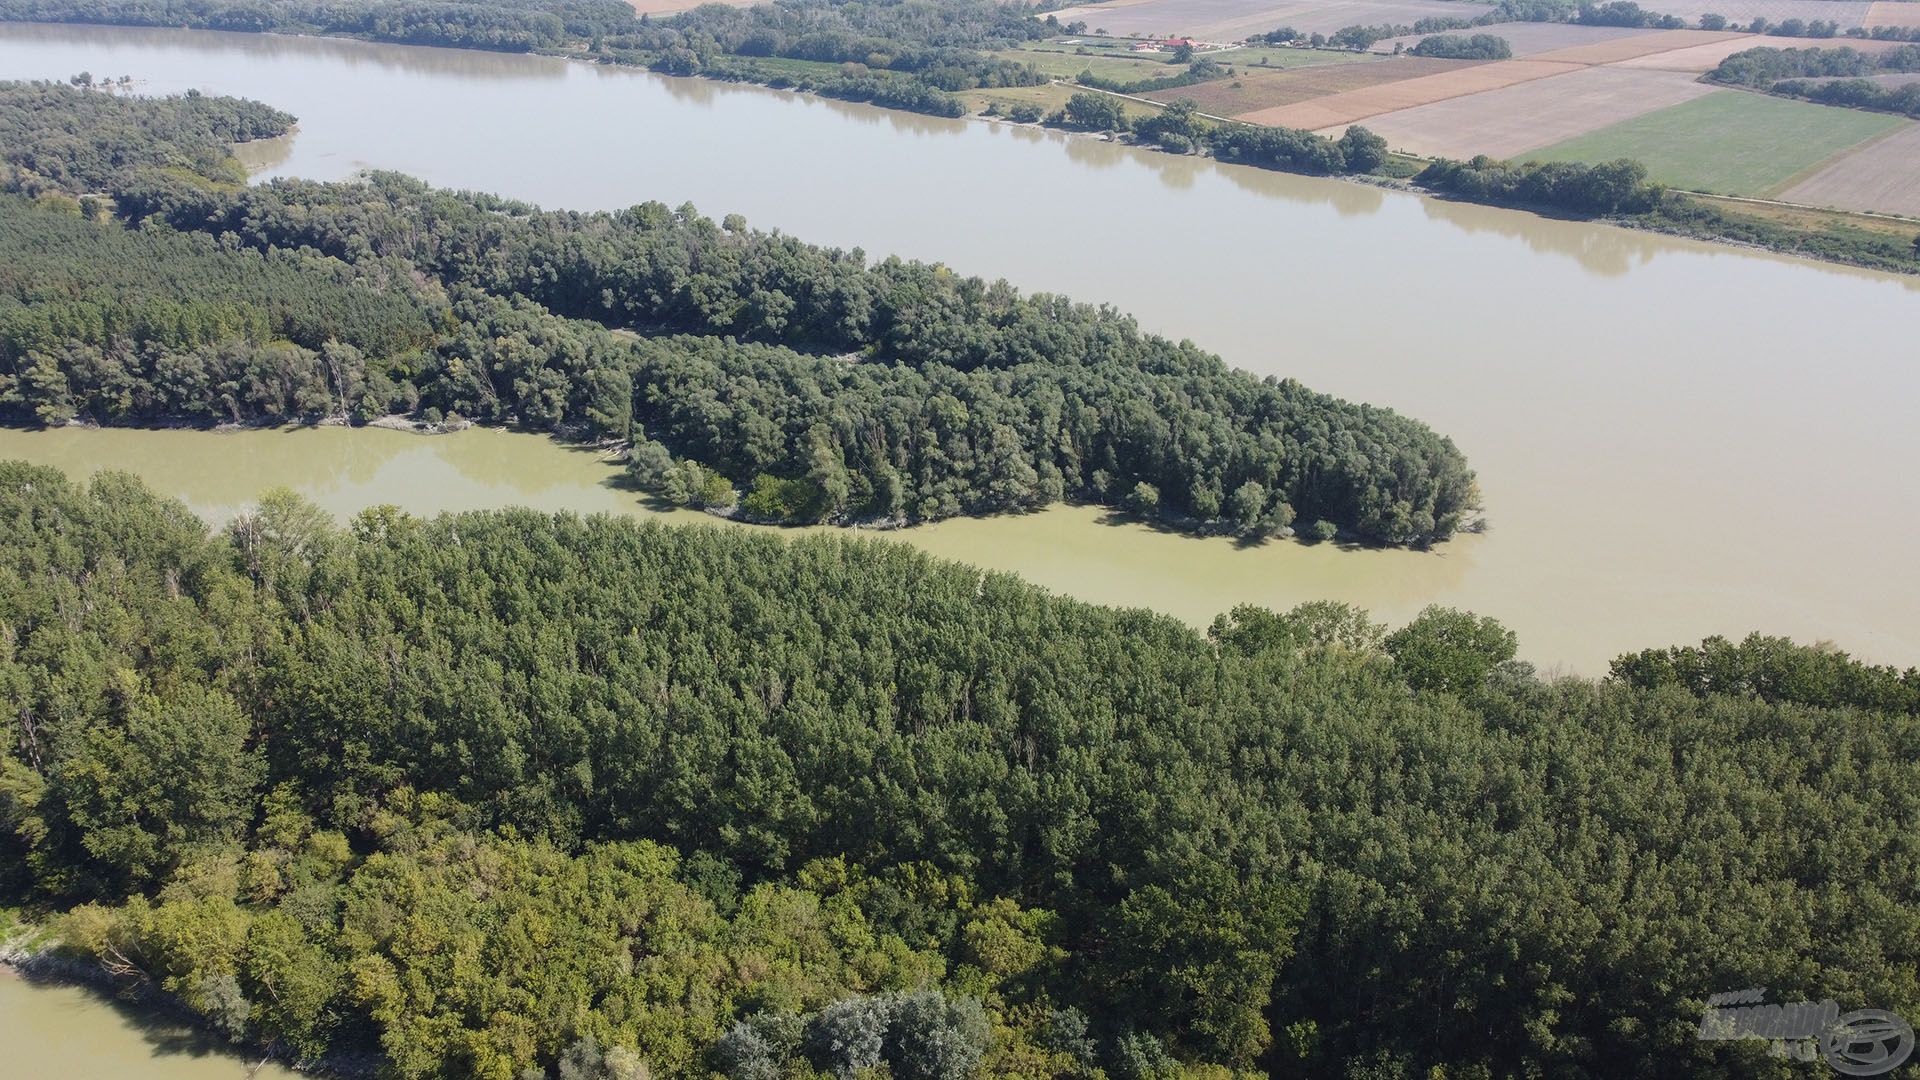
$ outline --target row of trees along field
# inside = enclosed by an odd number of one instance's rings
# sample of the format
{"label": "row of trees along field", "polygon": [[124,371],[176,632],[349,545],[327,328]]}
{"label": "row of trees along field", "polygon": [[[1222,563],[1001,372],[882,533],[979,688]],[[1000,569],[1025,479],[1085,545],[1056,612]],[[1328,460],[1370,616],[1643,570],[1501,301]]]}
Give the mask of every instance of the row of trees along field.
{"label": "row of trees along field", "polygon": [[[758,494],[748,509],[776,521],[876,517],[920,519],[1021,508],[1077,497],[1166,515],[1195,527],[1274,532],[1300,519],[1382,542],[1418,542],[1451,534],[1475,500],[1473,477],[1452,442],[1395,413],[1317,395],[1289,380],[1255,379],[1191,345],[1145,334],[1120,313],[953,274],[944,267],[824,248],[650,203],[612,214],[552,212],[483,195],[443,192],[392,174],[353,184],[278,183],[250,189],[162,163],[198,160],[227,131],[154,129],[156,145],[128,155],[66,133],[104,107],[131,133],[148,112],[163,118],[189,105],[118,98],[67,86],[0,86],[9,187],[24,197],[0,198],[0,408],[51,423],[78,417],[109,423],[178,417],[243,421],[410,412],[633,440],[636,480],[689,502],[725,502],[737,487]],[[103,219],[71,196],[104,191],[120,217]]]}
{"label": "row of trees along field", "polygon": [[0,0],[0,20],[194,28],[226,31],[340,35],[401,43],[520,52],[558,49],[602,35],[636,30],[640,24],[631,6],[618,0],[350,0],[323,3],[312,0],[185,0],[156,4],[141,0]]}
{"label": "row of trees along field", "polygon": [[1392,633],[1342,605],[1230,612],[1204,636],[1163,616],[1093,607],[891,544],[502,511],[423,519],[381,507],[338,528],[317,508],[280,493],[218,532],[124,474],[78,486],[49,468],[0,463],[0,669],[9,735],[0,745],[0,892],[125,985],[159,987],[226,1035],[300,1060],[377,1061],[394,1077],[1115,1077],[1792,1077],[1804,1065],[1695,1035],[1704,998],[1729,987],[1919,1012],[1920,677],[1763,637],[1623,657],[1610,680],[1540,679],[1513,661],[1515,638],[1492,620],[1435,608]]}

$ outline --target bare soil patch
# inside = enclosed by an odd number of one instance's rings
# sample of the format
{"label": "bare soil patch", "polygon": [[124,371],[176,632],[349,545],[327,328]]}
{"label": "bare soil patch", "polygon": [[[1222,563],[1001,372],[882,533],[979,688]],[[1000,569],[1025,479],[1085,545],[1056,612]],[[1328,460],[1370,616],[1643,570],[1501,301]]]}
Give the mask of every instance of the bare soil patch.
{"label": "bare soil patch", "polygon": [[1702,14],[1713,13],[1723,15],[1733,23],[1744,25],[1756,16],[1763,17],[1775,25],[1790,18],[1836,21],[1842,31],[1851,27],[1864,25],[1871,3],[1867,0],[1666,0],[1658,5],[1645,5],[1664,14],[1675,15],[1695,24]]}
{"label": "bare soil patch", "polygon": [[[1385,138],[1393,149],[1414,154],[1465,159],[1480,153],[1502,158],[1521,158],[1525,152],[1714,92],[1687,73],[1624,70],[1604,65],[1375,116],[1364,121],[1366,127]],[[1345,128],[1329,128],[1321,133],[1337,137]]]}
{"label": "bare soil patch", "polygon": [[1791,186],[1778,196],[1784,200],[1818,206],[1899,214],[1920,218],[1920,184],[1913,179],[1920,174],[1920,124],[1907,124],[1891,134],[1844,155],[1805,180]]}
{"label": "bare soil patch", "polygon": [[1739,38],[1738,34],[1692,30],[1667,30],[1649,32],[1630,37],[1581,45],[1536,54],[1532,59],[1594,65],[1615,63],[1640,57]]}
{"label": "bare soil patch", "polygon": [[1477,0],[1112,0],[1107,3],[1082,5],[1050,13],[1063,24],[1084,20],[1091,29],[1104,29],[1112,36],[1192,36],[1208,41],[1234,41],[1289,25],[1305,33],[1328,33],[1353,24],[1413,23],[1426,16],[1452,16],[1469,20],[1493,7]]}
{"label": "bare soil patch", "polygon": [[1419,78],[1413,78],[1244,114],[1239,118],[1248,122],[1313,130],[1352,123],[1374,116],[1580,70],[1580,65],[1529,60],[1507,60]]}
{"label": "bare soil patch", "polygon": [[1920,28],[1920,3],[1908,2],[1889,2],[1882,0],[1872,4],[1863,25],[1870,27],[1886,26],[1910,28]]}
{"label": "bare soil patch", "polygon": [[1408,57],[1399,57],[1372,62],[1266,72],[1243,68],[1238,76],[1149,95],[1155,100],[1169,102],[1183,98],[1195,101],[1203,112],[1220,116],[1234,116],[1348,92],[1362,88],[1476,66],[1477,62]]}
{"label": "bare soil patch", "polygon": [[1754,48],[1813,48],[1828,49],[1851,48],[1862,53],[1875,54],[1902,46],[1902,42],[1849,39],[1801,39],[1742,34],[1721,41],[1638,57],[1618,62],[1617,67],[1703,73],[1714,69],[1729,56]]}
{"label": "bare soil patch", "polygon": [[[1506,39],[1516,58],[1527,58],[1544,52],[1624,38],[1647,35],[1653,31],[1636,28],[1587,26],[1568,23],[1501,23],[1473,29],[1446,32],[1461,35],[1484,33]],[[1391,53],[1396,44],[1409,49],[1431,35],[1410,35],[1378,42],[1373,51]]]}

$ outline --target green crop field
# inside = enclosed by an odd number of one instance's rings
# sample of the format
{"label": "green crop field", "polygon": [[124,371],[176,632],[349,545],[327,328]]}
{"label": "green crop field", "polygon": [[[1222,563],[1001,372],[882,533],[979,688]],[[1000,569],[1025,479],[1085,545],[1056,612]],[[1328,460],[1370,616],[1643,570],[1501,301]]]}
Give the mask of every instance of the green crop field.
{"label": "green crop field", "polygon": [[1595,162],[1627,157],[1645,163],[1652,178],[1672,186],[1749,197],[1766,194],[1836,155],[1903,123],[1898,117],[1728,90],[1716,93],[1577,136],[1524,155],[1529,160]]}

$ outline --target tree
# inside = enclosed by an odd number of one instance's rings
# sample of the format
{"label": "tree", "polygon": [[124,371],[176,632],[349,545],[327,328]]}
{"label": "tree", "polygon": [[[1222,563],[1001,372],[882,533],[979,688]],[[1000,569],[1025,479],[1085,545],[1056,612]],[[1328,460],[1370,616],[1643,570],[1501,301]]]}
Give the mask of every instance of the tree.
{"label": "tree", "polygon": [[154,881],[198,845],[233,839],[252,818],[253,792],[265,773],[261,756],[249,746],[251,725],[232,698],[222,692],[189,684],[161,696],[136,691],[121,723],[104,723],[78,735],[78,746],[54,768],[67,817],[78,830],[85,849],[115,881],[138,886]]}
{"label": "tree", "polygon": [[1375,172],[1387,159],[1388,152],[1386,140],[1359,125],[1350,125],[1338,141],[1347,172],[1361,174]]}
{"label": "tree", "polygon": [[1412,622],[1386,637],[1384,644],[1403,680],[1416,689],[1465,695],[1478,688],[1494,668],[1512,659],[1517,651],[1517,636],[1494,619],[1436,605],[1428,607]]}
{"label": "tree", "polygon": [[939,991],[928,989],[903,996],[894,1006],[887,1032],[886,1057],[897,1080],[968,1080],[988,1048],[990,1027],[979,1000],[965,997],[951,999]]}
{"label": "tree", "polygon": [[1158,512],[1160,505],[1160,493],[1154,485],[1142,481],[1136,484],[1126,498],[1126,507],[1134,513],[1144,517],[1154,516]]}
{"label": "tree", "polygon": [[1088,91],[1081,91],[1073,94],[1064,108],[1064,119],[1069,126],[1091,131],[1113,131],[1124,130],[1127,126],[1123,104],[1119,98]]}
{"label": "tree", "polygon": [[1255,532],[1261,524],[1266,511],[1267,495],[1265,487],[1256,480],[1247,480],[1230,495],[1227,506],[1228,517],[1244,532]]}

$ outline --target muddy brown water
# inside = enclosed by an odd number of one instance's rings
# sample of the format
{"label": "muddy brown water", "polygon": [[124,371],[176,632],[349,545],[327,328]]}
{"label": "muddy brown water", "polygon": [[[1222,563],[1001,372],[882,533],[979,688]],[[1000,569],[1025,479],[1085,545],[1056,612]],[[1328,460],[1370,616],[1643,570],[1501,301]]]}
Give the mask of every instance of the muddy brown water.
{"label": "muddy brown water", "polygon": [[[262,177],[344,178],[372,166],[561,207],[608,208],[655,198],[831,244],[917,257],[1131,311],[1151,330],[1190,338],[1254,373],[1296,376],[1316,389],[1399,409],[1454,437],[1479,472],[1493,531],[1424,553],[1185,539],[1079,508],[913,529],[902,540],[1094,601],[1152,606],[1199,624],[1239,601],[1281,605],[1324,596],[1356,602],[1395,622],[1431,602],[1474,608],[1516,628],[1525,656],[1545,666],[1597,673],[1620,651],[1760,628],[1902,664],[1920,661],[1920,512],[1912,470],[1918,462],[1920,281],[1328,181],[1282,175],[978,121],[944,121],[772,91],[541,58],[272,36],[86,27],[0,25],[0,78],[132,75],[146,93],[198,89],[260,98],[300,116],[294,136],[246,149]],[[80,476],[103,467],[128,467],[217,517],[275,484],[290,484],[340,512],[389,501],[420,511],[515,504],[643,513],[636,497],[608,486],[609,465],[532,436],[477,431],[441,438],[335,430],[225,434],[166,431],[0,432],[0,454],[56,464]]]}

